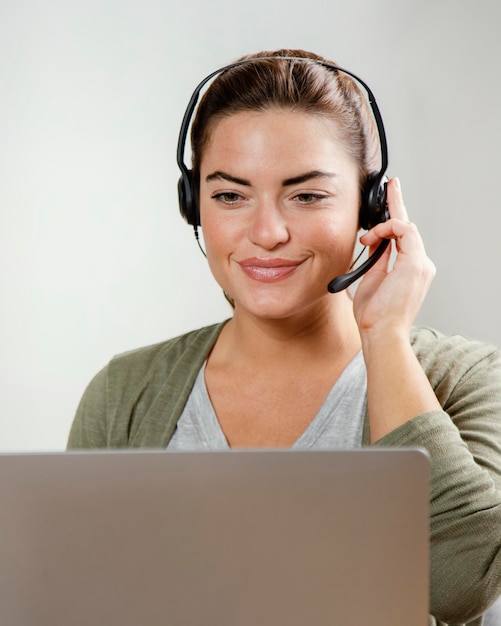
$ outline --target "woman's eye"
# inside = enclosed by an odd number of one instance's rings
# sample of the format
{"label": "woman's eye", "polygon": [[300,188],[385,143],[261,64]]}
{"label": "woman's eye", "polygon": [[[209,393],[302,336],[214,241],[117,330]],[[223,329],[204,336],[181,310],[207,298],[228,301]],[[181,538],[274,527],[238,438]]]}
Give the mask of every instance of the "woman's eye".
{"label": "woman's eye", "polygon": [[293,198],[302,204],[311,204],[320,201],[326,197],[325,195],[312,193],[302,193],[297,195]]}
{"label": "woman's eye", "polygon": [[217,193],[212,196],[213,199],[220,201],[226,204],[231,205],[238,203],[241,199],[240,195],[234,192],[220,192],[222,193]]}

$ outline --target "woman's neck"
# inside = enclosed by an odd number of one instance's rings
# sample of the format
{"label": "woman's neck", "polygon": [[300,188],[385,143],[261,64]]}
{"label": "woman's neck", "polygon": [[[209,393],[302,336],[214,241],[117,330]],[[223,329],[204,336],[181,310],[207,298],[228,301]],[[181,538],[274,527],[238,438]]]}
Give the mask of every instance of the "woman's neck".
{"label": "woman's neck", "polygon": [[353,313],[351,300],[346,294],[339,295],[336,300],[321,308],[285,319],[265,319],[252,316],[236,307],[233,318],[226,324],[214,349],[214,357],[220,362],[255,364],[268,369],[277,366],[283,366],[284,362],[290,364],[310,361],[321,362],[325,359],[352,358],[360,348],[360,337]]}

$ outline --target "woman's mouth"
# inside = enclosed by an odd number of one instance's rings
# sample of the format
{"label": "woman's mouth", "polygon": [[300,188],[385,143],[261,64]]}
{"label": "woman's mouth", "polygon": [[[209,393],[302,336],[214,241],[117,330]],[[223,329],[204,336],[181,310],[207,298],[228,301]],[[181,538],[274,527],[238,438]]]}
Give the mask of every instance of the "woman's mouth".
{"label": "woman's mouth", "polygon": [[261,282],[277,282],[291,275],[302,263],[302,261],[278,258],[249,258],[238,262],[245,275],[254,280]]}

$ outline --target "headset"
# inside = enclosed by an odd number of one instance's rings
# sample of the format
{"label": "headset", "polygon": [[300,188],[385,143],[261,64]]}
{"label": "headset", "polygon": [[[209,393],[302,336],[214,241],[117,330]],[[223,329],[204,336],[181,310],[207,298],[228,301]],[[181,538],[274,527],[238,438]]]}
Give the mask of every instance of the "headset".
{"label": "headset", "polygon": [[[388,149],[383,120],[373,92],[365,82],[352,72],[326,61],[301,57],[280,56],[250,57],[224,66],[212,72],[197,85],[190,99],[182,120],[177,147],[177,163],[181,173],[178,183],[179,208],[182,216],[195,229],[195,236],[198,242],[198,226],[200,226],[200,217],[198,199],[198,181],[194,180],[193,171],[183,162],[188,131],[201,91],[207,83],[225,71],[247,64],[270,60],[288,60],[296,62],[315,63],[334,72],[340,72],[349,76],[362,86],[366,92],[378,132],[381,155],[381,166],[379,171],[369,174],[362,190],[359,222],[362,229],[369,230],[377,224],[386,221],[389,217],[386,199],[386,188],[388,179],[385,173],[388,165]],[[380,258],[389,244],[389,239],[384,239],[366,261],[353,271],[339,276],[330,281],[327,288],[331,294],[344,290],[369,270]]]}

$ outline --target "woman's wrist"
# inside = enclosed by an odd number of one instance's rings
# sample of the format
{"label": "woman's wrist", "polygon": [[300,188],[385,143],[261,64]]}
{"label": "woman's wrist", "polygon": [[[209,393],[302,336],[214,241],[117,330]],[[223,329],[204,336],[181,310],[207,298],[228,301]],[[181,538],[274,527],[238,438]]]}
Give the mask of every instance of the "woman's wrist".
{"label": "woman's wrist", "polygon": [[412,350],[410,343],[410,329],[407,327],[399,326],[395,324],[380,325],[376,328],[366,329],[360,332],[362,349],[366,362],[374,355],[378,360],[389,350]]}
{"label": "woman's wrist", "polygon": [[367,387],[368,409],[372,442],[376,441],[390,432],[418,415],[442,408],[412,348],[408,331],[401,327],[384,330],[378,329],[365,333],[362,338],[362,348],[367,370]]}

